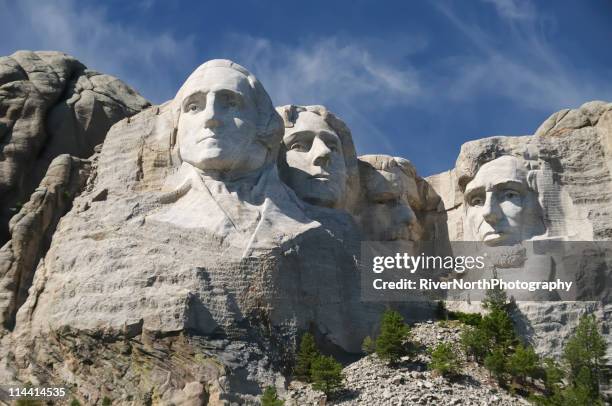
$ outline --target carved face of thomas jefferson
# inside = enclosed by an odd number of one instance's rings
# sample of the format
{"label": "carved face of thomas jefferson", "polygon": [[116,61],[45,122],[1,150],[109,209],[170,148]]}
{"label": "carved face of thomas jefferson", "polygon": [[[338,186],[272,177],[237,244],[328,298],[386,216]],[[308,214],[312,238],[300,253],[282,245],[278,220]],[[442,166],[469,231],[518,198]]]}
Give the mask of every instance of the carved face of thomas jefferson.
{"label": "carved face of thomas jefferson", "polygon": [[214,66],[204,70],[194,77],[190,77],[178,93],[180,112],[177,128],[177,137],[181,159],[205,172],[215,171],[239,173],[252,171],[263,166],[269,152],[265,145],[257,140],[257,130],[258,112],[255,92],[248,79],[243,73],[228,67]]}
{"label": "carved face of thomas jefferson", "polygon": [[543,232],[543,224],[538,210],[539,206],[535,195],[535,191],[531,190],[527,181],[527,171],[516,157],[502,156],[483,165],[478,171],[475,177],[466,185],[464,197],[466,206],[466,218],[468,230],[476,240],[481,241],[490,246],[511,245]]}
{"label": "carved face of thomas jefferson", "polygon": [[293,127],[286,129],[283,139],[284,163],[282,173],[284,180],[296,193],[300,198],[312,204],[330,207],[334,207],[345,196],[347,175],[341,140],[338,134],[328,124],[321,115],[308,111],[301,111]]}

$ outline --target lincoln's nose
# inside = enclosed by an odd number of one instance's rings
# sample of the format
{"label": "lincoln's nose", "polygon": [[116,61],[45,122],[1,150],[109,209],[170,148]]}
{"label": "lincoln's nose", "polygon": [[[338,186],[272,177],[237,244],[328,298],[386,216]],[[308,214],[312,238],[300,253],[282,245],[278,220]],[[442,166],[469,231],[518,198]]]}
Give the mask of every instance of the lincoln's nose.
{"label": "lincoln's nose", "polygon": [[487,223],[492,224],[496,224],[500,220],[502,216],[501,209],[497,200],[492,193],[487,193],[483,207],[483,217]]}

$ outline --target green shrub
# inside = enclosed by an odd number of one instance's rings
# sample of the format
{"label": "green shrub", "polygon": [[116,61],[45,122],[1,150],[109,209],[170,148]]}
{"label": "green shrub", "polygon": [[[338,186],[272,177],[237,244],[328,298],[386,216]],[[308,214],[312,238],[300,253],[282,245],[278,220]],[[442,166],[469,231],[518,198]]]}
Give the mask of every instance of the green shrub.
{"label": "green shrub", "polygon": [[449,376],[458,375],[461,368],[461,362],[453,348],[449,343],[439,343],[430,353],[431,357],[431,361],[428,367],[433,370],[444,376]]}
{"label": "green shrub", "polygon": [[484,365],[489,371],[492,376],[494,376],[501,384],[504,380],[504,378],[506,371],[506,356],[504,353],[503,349],[498,347],[493,350],[490,354],[485,357],[484,361]]}
{"label": "green shrub", "polygon": [[502,289],[497,288],[487,290],[484,300],[482,302],[482,307],[490,311],[499,310],[507,310],[509,302],[508,301],[506,292]]}
{"label": "green shrub", "polygon": [[369,336],[366,336],[363,341],[361,347],[363,352],[367,354],[371,354],[375,352],[376,350],[376,344],[374,340]]}
{"label": "green shrub", "polygon": [[482,316],[477,313],[469,313],[450,311],[448,314],[448,318],[452,320],[457,320],[464,324],[472,326],[478,326],[482,320]]}
{"label": "green shrub", "polygon": [[380,333],[376,340],[376,352],[381,359],[387,360],[391,363],[396,363],[400,357],[406,354],[406,351],[403,345],[403,342],[409,332],[409,328],[404,322],[403,318],[398,312],[391,310],[387,310],[383,313],[380,330]]}
{"label": "green shrub", "polygon": [[342,373],[342,366],[333,357],[329,356],[319,355],[312,362],[310,374],[312,378],[313,388],[322,391],[327,395],[331,394],[342,387],[343,376]]}
{"label": "green shrub", "polygon": [[593,376],[593,389],[597,392],[599,391],[598,384],[600,373],[603,363],[603,358],[606,352],[607,343],[599,332],[597,323],[594,315],[586,315],[581,317],[579,324],[574,334],[568,341],[564,349],[563,357],[569,368],[569,379],[576,380],[579,374],[585,367]]}
{"label": "green shrub", "polygon": [[285,401],[278,399],[276,388],[272,386],[268,386],[263,393],[261,399],[261,406],[283,406]]}
{"label": "green shrub", "polygon": [[482,363],[490,350],[489,338],[483,329],[477,327],[475,328],[468,328],[463,331],[460,336],[461,344],[467,356],[472,358],[478,362]]}
{"label": "green shrub", "polygon": [[479,325],[485,335],[491,343],[493,347],[499,347],[508,348],[516,343],[516,335],[512,321],[507,311],[495,307],[490,313],[483,317]]}
{"label": "green shrub", "polygon": [[311,382],[311,368],[313,360],[320,355],[315,343],[314,336],[309,333],[305,333],[301,339],[299,351],[297,355],[296,365],[294,369],[294,376],[298,379],[307,382]]}
{"label": "green shrub", "polygon": [[110,398],[106,396],[105,396],[102,401],[102,405],[104,406],[108,406],[112,405],[112,402]]}
{"label": "green shrub", "polygon": [[544,380],[545,389],[548,394],[551,394],[557,391],[560,387],[565,375],[564,372],[554,359],[550,358],[545,358],[543,362]]}
{"label": "green shrub", "polygon": [[508,371],[521,382],[525,381],[527,377],[535,378],[539,370],[539,358],[532,347],[519,344],[512,355],[508,359],[507,365],[508,367]]}

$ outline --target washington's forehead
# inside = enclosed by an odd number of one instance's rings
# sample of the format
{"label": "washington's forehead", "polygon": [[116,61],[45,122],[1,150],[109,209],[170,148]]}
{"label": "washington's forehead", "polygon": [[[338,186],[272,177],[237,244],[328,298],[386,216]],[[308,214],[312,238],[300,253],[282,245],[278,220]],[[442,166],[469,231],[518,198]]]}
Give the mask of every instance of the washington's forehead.
{"label": "washington's forehead", "polygon": [[293,127],[286,130],[286,135],[292,134],[297,132],[306,130],[316,132],[325,131],[335,133],[329,126],[321,116],[315,113],[311,112],[300,112],[296,122]]}
{"label": "washington's forehead", "polygon": [[195,72],[187,80],[182,87],[180,91],[183,97],[198,91],[207,92],[222,89],[236,90],[244,94],[251,93],[251,87],[247,77],[234,69],[222,67],[214,67]]}

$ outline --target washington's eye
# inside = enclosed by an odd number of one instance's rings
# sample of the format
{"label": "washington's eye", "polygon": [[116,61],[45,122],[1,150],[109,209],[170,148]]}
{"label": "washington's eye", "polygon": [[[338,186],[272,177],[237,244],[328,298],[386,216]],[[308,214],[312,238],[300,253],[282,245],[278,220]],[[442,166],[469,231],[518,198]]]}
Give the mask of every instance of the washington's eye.
{"label": "washington's eye", "polygon": [[482,197],[478,196],[474,196],[469,200],[469,204],[472,206],[480,206],[484,204],[484,200]]}
{"label": "washington's eye", "polygon": [[195,112],[199,110],[199,107],[197,103],[191,103],[187,105],[187,110],[191,112]]}

